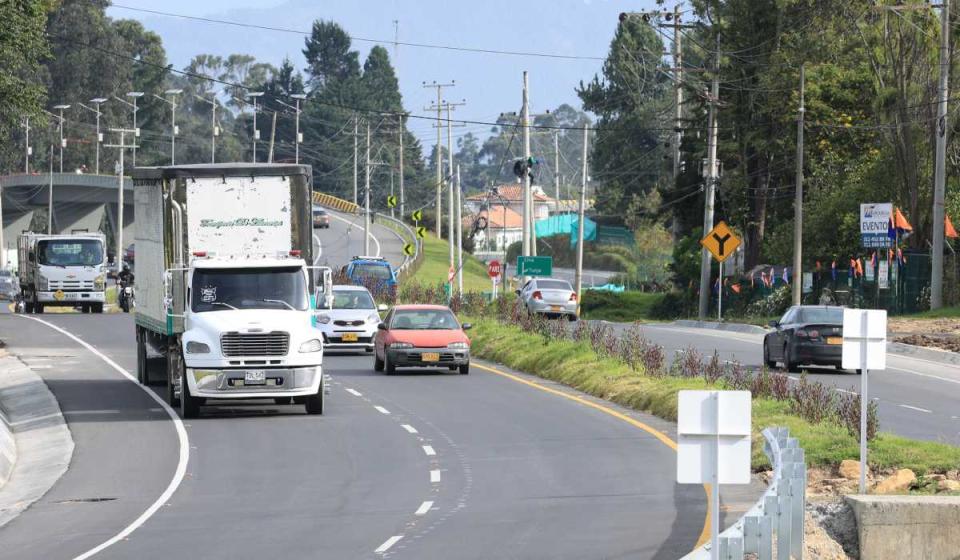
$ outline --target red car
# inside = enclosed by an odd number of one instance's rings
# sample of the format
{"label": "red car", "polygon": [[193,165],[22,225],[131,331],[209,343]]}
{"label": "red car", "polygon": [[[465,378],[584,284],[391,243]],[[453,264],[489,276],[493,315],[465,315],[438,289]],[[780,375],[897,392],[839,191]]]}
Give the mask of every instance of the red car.
{"label": "red car", "polygon": [[379,325],[374,347],[374,370],[394,374],[397,367],[447,367],[451,370],[456,370],[465,375],[469,373],[470,357],[470,341],[464,332],[472,327],[469,323],[460,324],[451,310],[447,306],[433,305],[396,305]]}

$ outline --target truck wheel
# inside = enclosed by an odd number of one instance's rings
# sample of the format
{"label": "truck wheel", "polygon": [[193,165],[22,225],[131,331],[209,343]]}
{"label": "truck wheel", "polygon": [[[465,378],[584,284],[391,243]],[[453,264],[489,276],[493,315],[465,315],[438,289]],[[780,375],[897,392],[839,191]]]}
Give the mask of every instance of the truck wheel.
{"label": "truck wheel", "polygon": [[38,301],[34,301],[34,313],[38,314],[42,314],[44,310],[44,305]]}
{"label": "truck wheel", "polygon": [[190,395],[189,386],[186,377],[186,369],[182,357],[178,356],[179,363],[178,368],[181,371],[180,384],[181,389],[180,394],[180,409],[182,418],[187,419],[191,419],[199,417],[200,413],[201,400]]}
{"label": "truck wheel", "polygon": [[92,304],[92,312],[95,313],[99,314],[103,312],[103,303],[95,303],[97,304]]}
{"label": "truck wheel", "polygon": [[27,314],[33,314],[34,310],[34,306],[32,302],[33,301],[26,301],[23,303],[24,307],[24,312]]}
{"label": "truck wheel", "polygon": [[166,358],[167,380],[167,400],[171,407],[178,407],[180,404],[180,399],[176,392],[175,380],[180,377],[179,366],[179,354],[175,346],[175,342],[171,342],[168,346]]}
{"label": "truck wheel", "polygon": [[137,356],[137,378],[139,382],[145,386],[149,385],[149,373],[146,355],[146,350],[145,335],[142,328],[138,326],[136,330]]}
{"label": "truck wheel", "polygon": [[308,415],[323,415],[324,397],[324,393],[322,385],[316,394],[307,396],[305,399],[305,408]]}

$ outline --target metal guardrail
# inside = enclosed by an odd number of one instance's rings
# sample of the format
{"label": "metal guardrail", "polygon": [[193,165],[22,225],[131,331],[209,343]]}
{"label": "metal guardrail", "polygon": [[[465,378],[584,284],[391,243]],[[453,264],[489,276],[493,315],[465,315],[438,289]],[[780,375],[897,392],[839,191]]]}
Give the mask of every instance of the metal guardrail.
{"label": "metal guardrail", "polygon": [[[757,560],[788,559],[801,560],[803,556],[804,517],[805,512],[806,469],[804,452],[796,438],[789,437],[789,430],[785,428],[767,428],[762,433],[765,439],[764,452],[773,466],[773,478],[765,493],[751,509],[720,535],[719,559],[724,560],[743,560],[745,554],[752,554]],[[706,544],[685,556],[682,560],[703,560],[711,558],[710,545]],[[773,550],[776,535],[776,556]]]}
{"label": "metal guardrail", "polygon": [[314,191],[312,194],[312,199],[313,203],[344,212],[351,213],[357,213],[359,210],[359,206],[352,202],[324,193]]}
{"label": "metal guardrail", "polygon": [[396,271],[400,275],[406,274],[406,271],[417,262],[419,261],[421,254],[421,245],[418,241],[414,230],[408,225],[402,221],[385,214],[375,212],[376,218],[379,223],[394,230],[404,243],[408,242],[413,244],[415,253],[412,257],[405,255],[403,261]]}

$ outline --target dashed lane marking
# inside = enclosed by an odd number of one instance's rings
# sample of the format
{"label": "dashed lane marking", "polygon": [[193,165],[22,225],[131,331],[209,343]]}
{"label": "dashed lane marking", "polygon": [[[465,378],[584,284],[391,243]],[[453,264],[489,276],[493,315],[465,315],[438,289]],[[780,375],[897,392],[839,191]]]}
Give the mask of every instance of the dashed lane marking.
{"label": "dashed lane marking", "polygon": [[413,434],[417,434],[418,432],[413,426],[406,424],[402,424],[402,426],[408,433]]}
{"label": "dashed lane marking", "polygon": [[899,407],[924,413],[932,413],[932,411],[927,409],[912,406],[904,404],[898,404]]}
{"label": "dashed lane marking", "polygon": [[362,397],[362,393],[359,392],[354,389],[350,388],[346,388],[345,390],[349,393],[357,397]]}
{"label": "dashed lane marking", "polygon": [[427,456],[436,456],[436,452],[431,445],[424,445],[422,446],[423,450]]}
{"label": "dashed lane marking", "polygon": [[441,471],[439,470],[431,470],[430,473],[430,482],[433,483],[439,483],[441,480]]}
{"label": "dashed lane marking", "polygon": [[391,414],[388,410],[381,406],[376,405],[378,406],[374,406],[375,409],[381,413],[387,415]]}
{"label": "dashed lane marking", "polygon": [[382,554],[386,552],[399,541],[404,537],[401,535],[396,535],[391,537],[376,549],[374,552],[378,554]]}
{"label": "dashed lane marking", "polygon": [[416,510],[415,515],[422,516],[429,512],[429,511],[433,506],[434,501],[426,501],[421,504],[421,506]]}

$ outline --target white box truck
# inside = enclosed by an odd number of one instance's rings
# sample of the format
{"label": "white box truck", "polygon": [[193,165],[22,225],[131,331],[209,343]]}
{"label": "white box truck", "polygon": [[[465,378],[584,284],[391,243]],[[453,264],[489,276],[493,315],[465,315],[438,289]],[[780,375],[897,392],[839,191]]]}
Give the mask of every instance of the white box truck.
{"label": "white box truck", "polygon": [[314,304],[310,298],[327,297],[313,287],[320,283],[330,295],[330,270],[312,266],[311,175],[310,166],[274,164],[210,164],[135,169],[133,174],[135,207],[136,328],[138,377],[142,383],[148,383],[147,346],[165,355],[167,398],[186,417],[196,417],[208,399],[271,399],[280,404],[303,403],[309,414],[323,414],[325,387],[322,365],[322,333],[314,327]]}
{"label": "white box truck", "polygon": [[105,300],[106,258],[105,237],[102,233],[41,234],[27,232],[18,237],[18,270],[24,309],[27,313],[43,313],[45,308],[59,306],[78,307],[84,312],[102,313]]}

